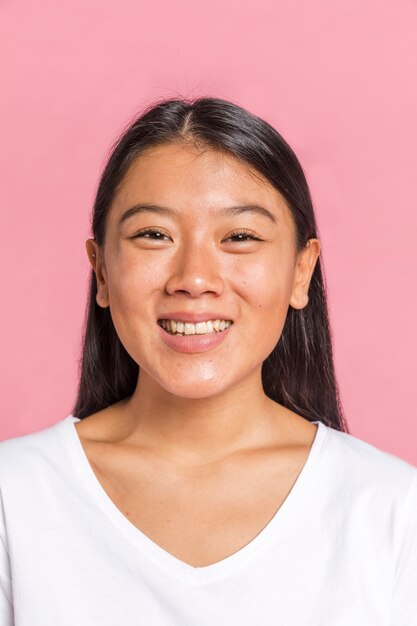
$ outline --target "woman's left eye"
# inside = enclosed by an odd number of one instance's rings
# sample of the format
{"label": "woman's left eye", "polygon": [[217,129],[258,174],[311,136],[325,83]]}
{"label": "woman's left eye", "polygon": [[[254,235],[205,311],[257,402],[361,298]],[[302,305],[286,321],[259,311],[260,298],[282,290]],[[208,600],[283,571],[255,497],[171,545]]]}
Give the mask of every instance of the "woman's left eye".
{"label": "woman's left eye", "polygon": [[256,236],[253,232],[249,231],[238,231],[233,233],[226,238],[226,242],[229,239],[233,239],[238,242],[245,242],[253,240],[258,241],[262,241],[262,239]]}

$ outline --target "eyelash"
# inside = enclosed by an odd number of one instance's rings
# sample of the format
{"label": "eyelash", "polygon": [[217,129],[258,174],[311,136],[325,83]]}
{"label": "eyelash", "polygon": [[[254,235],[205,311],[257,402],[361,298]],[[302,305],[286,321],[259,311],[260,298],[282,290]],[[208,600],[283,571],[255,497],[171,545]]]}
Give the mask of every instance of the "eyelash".
{"label": "eyelash", "polygon": [[[228,239],[234,237],[243,236],[249,239],[241,239],[237,242],[245,242],[250,240],[257,241],[264,241],[258,237],[251,231],[244,229],[236,231],[229,235]],[[141,231],[136,234],[131,238],[144,238],[151,239],[150,237],[147,237],[147,235],[155,234],[159,234],[166,235],[162,231],[155,229],[148,229]],[[153,239],[155,241],[162,241],[162,238],[156,237],[158,238]]]}

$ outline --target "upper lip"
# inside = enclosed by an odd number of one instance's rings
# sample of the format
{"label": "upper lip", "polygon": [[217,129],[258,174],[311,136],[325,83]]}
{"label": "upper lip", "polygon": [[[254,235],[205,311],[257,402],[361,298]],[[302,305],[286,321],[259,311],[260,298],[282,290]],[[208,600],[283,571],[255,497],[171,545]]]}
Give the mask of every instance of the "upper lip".
{"label": "upper lip", "polygon": [[205,312],[195,313],[183,311],[178,311],[176,312],[170,312],[166,313],[158,318],[158,320],[163,320],[161,319],[195,323],[202,322],[210,320],[228,320],[233,321],[231,317],[225,316],[224,314],[214,313],[209,311]]}

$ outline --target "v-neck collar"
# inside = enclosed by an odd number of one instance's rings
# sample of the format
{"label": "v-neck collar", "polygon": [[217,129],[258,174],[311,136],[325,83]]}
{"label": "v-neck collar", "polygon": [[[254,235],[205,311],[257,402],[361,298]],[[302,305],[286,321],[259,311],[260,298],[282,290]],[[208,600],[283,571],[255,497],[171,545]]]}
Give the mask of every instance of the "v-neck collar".
{"label": "v-neck collar", "polygon": [[62,426],[64,435],[69,444],[73,461],[85,486],[107,516],[118,529],[139,549],[166,571],[184,580],[194,583],[209,581],[239,569],[255,551],[271,537],[286,517],[308,482],[328,434],[330,428],[320,421],[311,422],[318,426],[308,457],[291,490],[273,517],[261,531],[251,541],[236,552],[217,562],[203,567],[194,567],[182,561],[164,549],[137,528],[119,509],[107,494],[94,472],[86,455],[74,423],[82,420],[70,414],[58,424]]}

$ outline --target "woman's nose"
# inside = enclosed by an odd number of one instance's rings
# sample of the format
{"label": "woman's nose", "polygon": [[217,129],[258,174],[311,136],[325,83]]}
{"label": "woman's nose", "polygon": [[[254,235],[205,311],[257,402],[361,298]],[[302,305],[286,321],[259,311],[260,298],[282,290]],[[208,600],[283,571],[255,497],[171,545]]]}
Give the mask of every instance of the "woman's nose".
{"label": "woman's nose", "polygon": [[178,251],[172,263],[169,277],[166,284],[166,290],[168,294],[172,295],[180,293],[186,294],[192,297],[197,297],[206,293],[211,293],[215,295],[219,295],[223,292],[224,284],[218,263],[215,258],[215,255],[195,244]]}

